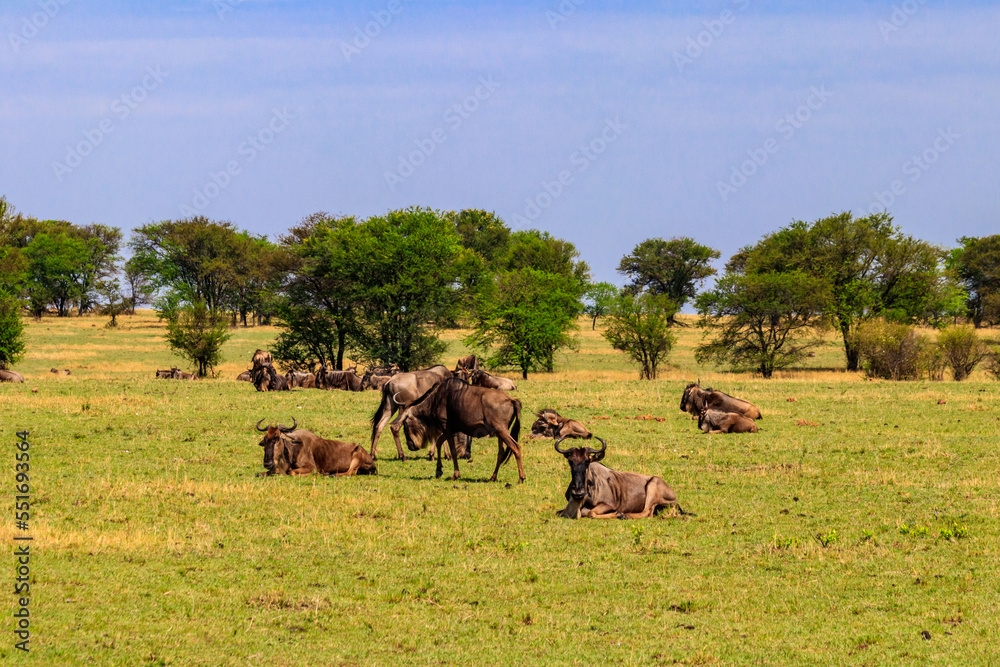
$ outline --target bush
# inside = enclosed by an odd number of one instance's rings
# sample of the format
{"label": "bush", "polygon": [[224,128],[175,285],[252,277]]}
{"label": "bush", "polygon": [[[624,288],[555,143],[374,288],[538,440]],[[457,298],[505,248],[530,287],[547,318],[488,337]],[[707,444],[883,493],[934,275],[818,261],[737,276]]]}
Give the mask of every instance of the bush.
{"label": "bush", "polygon": [[917,333],[912,326],[887,322],[883,320],[871,320],[859,326],[853,335],[864,367],[869,376],[892,380],[908,380],[917,379],[920,375],[922,362],[927,346],[925,337]]}
{"label": "bush", "polygon": [[167,341],[174,352],[198,365],[198,375],[204,377],[222,360],[221,347],[232,336],[228,331],[228,317],[223,313],[208,309],[201,299],[192,304],[168,311],[167,318]]}
{"label": "bush", "polygon": [[967,378],[978,364],[986,358],[989,353],[987,346],[979,337],[972,325],[950,327],[941,331],[938,337],[938,345],[944,356],[947,366],[951,368],[955,381],[961,381]]}
{"label": "bush", "polygon": [[5,370],[18,361],[23,355],[25,348],[23,326],[20,315],[20,306],[17,300],[1,291],[0,292],[0,368]]}
{"label": "bush", "polygon": [[994,351],[988,355],[987,360],[986,371],[996,380],[1000,380],[1000,352]]}
{"label": "bush", "polygon": [[675,337],[670,330],[671,321],[678,308],[668,296],[648,294],[636,295],[624,294],[619,297],[611,313],[608,326],[604,336],[615,349],[626,353],[641,366],[640,379],[656,379],[659,364],[665,360],[675,341]]}

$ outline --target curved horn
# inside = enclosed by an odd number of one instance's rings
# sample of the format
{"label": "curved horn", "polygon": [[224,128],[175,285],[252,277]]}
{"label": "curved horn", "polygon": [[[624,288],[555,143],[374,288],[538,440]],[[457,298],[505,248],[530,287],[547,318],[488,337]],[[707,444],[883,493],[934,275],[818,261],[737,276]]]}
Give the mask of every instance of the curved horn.
{"label": "curved horn", "polygon": [[565,456],[570,453],[571,449],[563,450],[559,448],[559,444],[564,440],[572,436],[563,436],[558,439],[554,444],[555,450],[559,453]]}
{"label": "curved horn", "polygon": [[278,427],[280,431],[285,433],[296,430],[297,426],[297,421],[293,416],[293,424],[290,428],[283,425],[279,425]]}
{"label": "curved horn", "polygon": [[607,446],[605,441],[597,436],[593,437],[598,440],[602,443],[602,448],[599,450],[595,450],[591,448],[586,448],[586,452],[591,455],[602,455],[602,457],[605,452]]}
{"label": "curved horn", "polygon": [[264,421],[263,417],[261,420],[257,422],[256,427],[257,430],[262,432],[266,432],[267,430],[260,427],[260,424]]}
{"label": "curved horn", "polygon": [[404,405],[397,398],[400,393],[402,393],[402,391],[398,392],[396,392],[393,396],[393,402],[394,402],[398,405]]}

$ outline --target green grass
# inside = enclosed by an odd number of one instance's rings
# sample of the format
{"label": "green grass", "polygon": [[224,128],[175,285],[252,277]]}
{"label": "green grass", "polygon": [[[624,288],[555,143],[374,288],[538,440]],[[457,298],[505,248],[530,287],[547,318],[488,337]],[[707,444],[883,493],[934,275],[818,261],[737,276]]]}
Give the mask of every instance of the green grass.
{"label": "green grass", "polygon": [[[377,394],[307,390],[263,394],[233,379],[254,351],[274,338],[274,328],[236,329],[219,380],[192,383],[153,379],[154,370],[175,364],[155,318],[144,314],[106,331],[103,317],[28,322],[29,356],[17,367],[29,379],[25,385],[0,385],[0,415],[9,444],[16,430],[30,428],[32,445],[32,653],[23,662],[50,664],[560,664],[987,665],[1000,663],[1000,607],[997,603],[1000,480],[998,386],[979,371],[967,382],[871,382],[839,370],[843,358],[834,338],[804,367],[766,381],[697,366],[690,352],[701,334],[684,328],[668,368],[657,382],[636,381],[637,371],[584,324],[579,351],[560,355],[557,373],[518,381],[526,433],[534,410],[550,407],[584,422],[608,441],[607,466],[663,476],[691,516],[665,515],[642,521],[559,520],[570,470],[549,440],[524,440],[527,482],[519,486],[512,462],[501,468],[499,483],[486,483],[495,462],[495,443],[478,439],[458,482],[433,479],[434,464],[425,460],[396,462],[389,433],[381,440],[378,478],[258,478],[262,457],[254,422],[298,422],[322,435],[366,443]],[[754,401],[765,413],[757,435],[706,436],[677,408],[684,383],[697,379]],[[0,524],[2,543],[13,545],[13,447],[6,446],[7,519]],[[449,360],[463,352],[461,332],[449,332]],[[0,659],[15,657],[12,634],[5,633]],[[67,378],[48,373],[52,366],[73,370]]]}

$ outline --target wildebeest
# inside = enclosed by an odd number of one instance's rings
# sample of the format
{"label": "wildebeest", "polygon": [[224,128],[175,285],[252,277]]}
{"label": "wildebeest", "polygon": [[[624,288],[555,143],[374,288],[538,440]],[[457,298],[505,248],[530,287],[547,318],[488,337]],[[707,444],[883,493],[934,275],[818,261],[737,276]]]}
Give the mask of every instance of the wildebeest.
{"label": "wildebeest", "polygon": [[581,517],[598,518],[643,518],[652,516],[661,508],[672,505],[677,507],[679,513],[684,513],[677,501],[675,492],[660,477],[613,470],[598,462],[604,458],[607,446],[604,440],[598,437],[603,446],[599,451],[588,447],[560,449],[559,444],[564,438],[557,440],[554,445],[557,452],[565,456],[571,468],[571,482],[564,495],[569,504],[557,515],[574,519]]}
{"label": "wildebeest", "polygon": [[316,388],[316,377],[313,373],[309,373],[297,371],[289,371],[285,376],[286,382],[290,388]]}
{"label": "wildebeest", "polygon": [[480,369],[475,369],[471,374],[469,380],[470,384],[505,391],[516,391],[517,388],[514,382],[506,378],[494,376]]}
{"label": "wildebeest", "polygon": [[250,370],[246,370],[238,375],[236,378],[237,381],[244,381],[248,382],[252,381],[252,374]]}
{"label": "wildebeest", "polygon": [[188,373],[176,368],[172,368],[168,370],[156,370],[156,378],[165,379],[194,380],[198,379],[196,374]]}
{"label": "wildebeest", "polygon": [[382,387],[391,380],[392,376],[388,375],[370,375],[366,372],[362,379],[362,388],[381,391]]}
{"label": "wildebeest", "polygon": [[173,379],[174,369],[164,370],[157,369],[156,372],[155,377],[161,379]]}
{"label": "wildebeest", "polygon": [[363,382],[361,377],[357,375],[356,366],[345,370],[328,370],[325,365],[320,367],[316,377],[316,387],[331,390],[361,391],[363,386]]}
{"label": "wildebeest", "polygon": [[[443,365],[437,365],[427,369],[397,374],[382,386],[382,395],[380,404],[371,419],[372,427],[372,436],[370,453],[373,458],[377,458],[377,444],[381,433],[392,417],[403,405],[414,401],[438,383],[452,377],[452,372]],[[390,428],[396,445],[399,459],[406,460],[399,438],[399,425],[395,423]]]}
{"label": "wildebeest", "polygon": [[251,362],[253,367],[262,366],[266,366],[273,365],[273,359],[270,352],[258,348],[253,355]]}
{"label": "wildebeest", "polygon": [[720,391],[709,388],[701,389],[700,381],[686,386],[683,393],[679,409],[693,415],[698,416],[703,408],[707,408],[721,411],[738,413],[750,419],[762,419],[761,411],[751,403],[745,400],[733,397]]}
{"label": "wildebeest", "polygon": [[705,433],[717,434],[724,433],[758,433],[758,428],[754,421],[735,412],[726,412],[704,408],[699,413],[698,428]]}
{"label": "wildebeest", "polygon": [[531,432],[533,436],[559,438],[563,436],[586,439],[590,439],[592,434],[581,422],[561,416],[555,410],[545,409],[536,413],[537,420],[533,423]]}
{"label": "wildebeest", "polygon": [[521,402],[498,390],[469,385],[458,378],[452,377],[437,384],[401,410],[394,423],[405,425],[408,448],[415,445],[415,440],[423,441],[425,432],[434,431],[441,433],[437,439],[437,478],[443,474],[441,452],[443,441],[448,441],[454,468],[452,479],[459,478],[458,457],[455,435],[461,433],[473,438],[496,436],[498,443],[497,463],[490,481],[495,481],[500,467],[513,452],[517,462],[520,483],[525,479],[520,445],[517,441],[519,437]]}
{"label": "wildebeest", "polygon": [[284,376],[280,375],[272,365],[258,366],[251,371],[252,383],[258,391],[288,391],[289,387]]}
{"label": "wildebeest", "polygon": [[292,428],[280,425],[261,428],[262,418],[255,427],[265,434],[259,445],[264,448],[264,465],[267,475],[283,474],[303,475],[315,472],[335,476],[350,476],[356,474],[377,474],[377,467],[367,452],[358,444],[325,439],[308,430],[297,428],[297,421],[293,420]]}
{"label": "wildebeest", "polygon": [[50,368],[50,372],[57,375],[63,375],[67,376],[71,375],[71,371],[69,369],[65,369],[61,370],[56,368]]}
{"label": "wildebeest", "polygon": [[474,371],[479,369],[479,360],[475,354],[470,354],[470,355],[458,358],[455,370],[457,371],[463,369],[470,371]]}
{"label": "wildebeest", "polygon": [[0,369],[0,382],[23,383],[24,379],[23,375],[16,371]]}

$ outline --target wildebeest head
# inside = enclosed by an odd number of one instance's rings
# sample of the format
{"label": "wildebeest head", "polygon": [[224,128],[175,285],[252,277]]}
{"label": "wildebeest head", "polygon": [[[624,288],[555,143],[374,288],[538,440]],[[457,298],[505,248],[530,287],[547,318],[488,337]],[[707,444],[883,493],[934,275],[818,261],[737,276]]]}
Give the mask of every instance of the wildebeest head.
{"label": "wildebeest head", "polygon": [[264,438],[257,444],[264,448],[263,465],[269,475],[277,474],[277,462],[283,459],[285,444],[283,435],[297,429],[297,422],[293,416],[293,424],[290,428],[283,425],[269,426],[265,429],[260,426],[264,419],[261,419],[256,425],[257,430],[265,433]]}
{"label": "wildebeest head", "polygon": [[[697,400],[701,392],[700,379],[695,383],[691,383],[686,386],[682,395],[679,410],[686,412],[693,414],[697,414],[701,407],[701,401]],[[693,405],[695,409],[691,409]]]}
{"label": "wildebeest head", "polygon": [[567,500],[575,499],[579,500],[584,498],[587,493],[586,481],[587,477],[587,470],[590,464],[602,460],[606,451],[606,442],[602,439],[595,436],[602,444],[602,448],[598,451],[588,447],[571,448],[564,450],[559,448],[559,444],[566,436],[554,442],[556,451],[565,456],[571,468],[571,482],[566,494]]}

